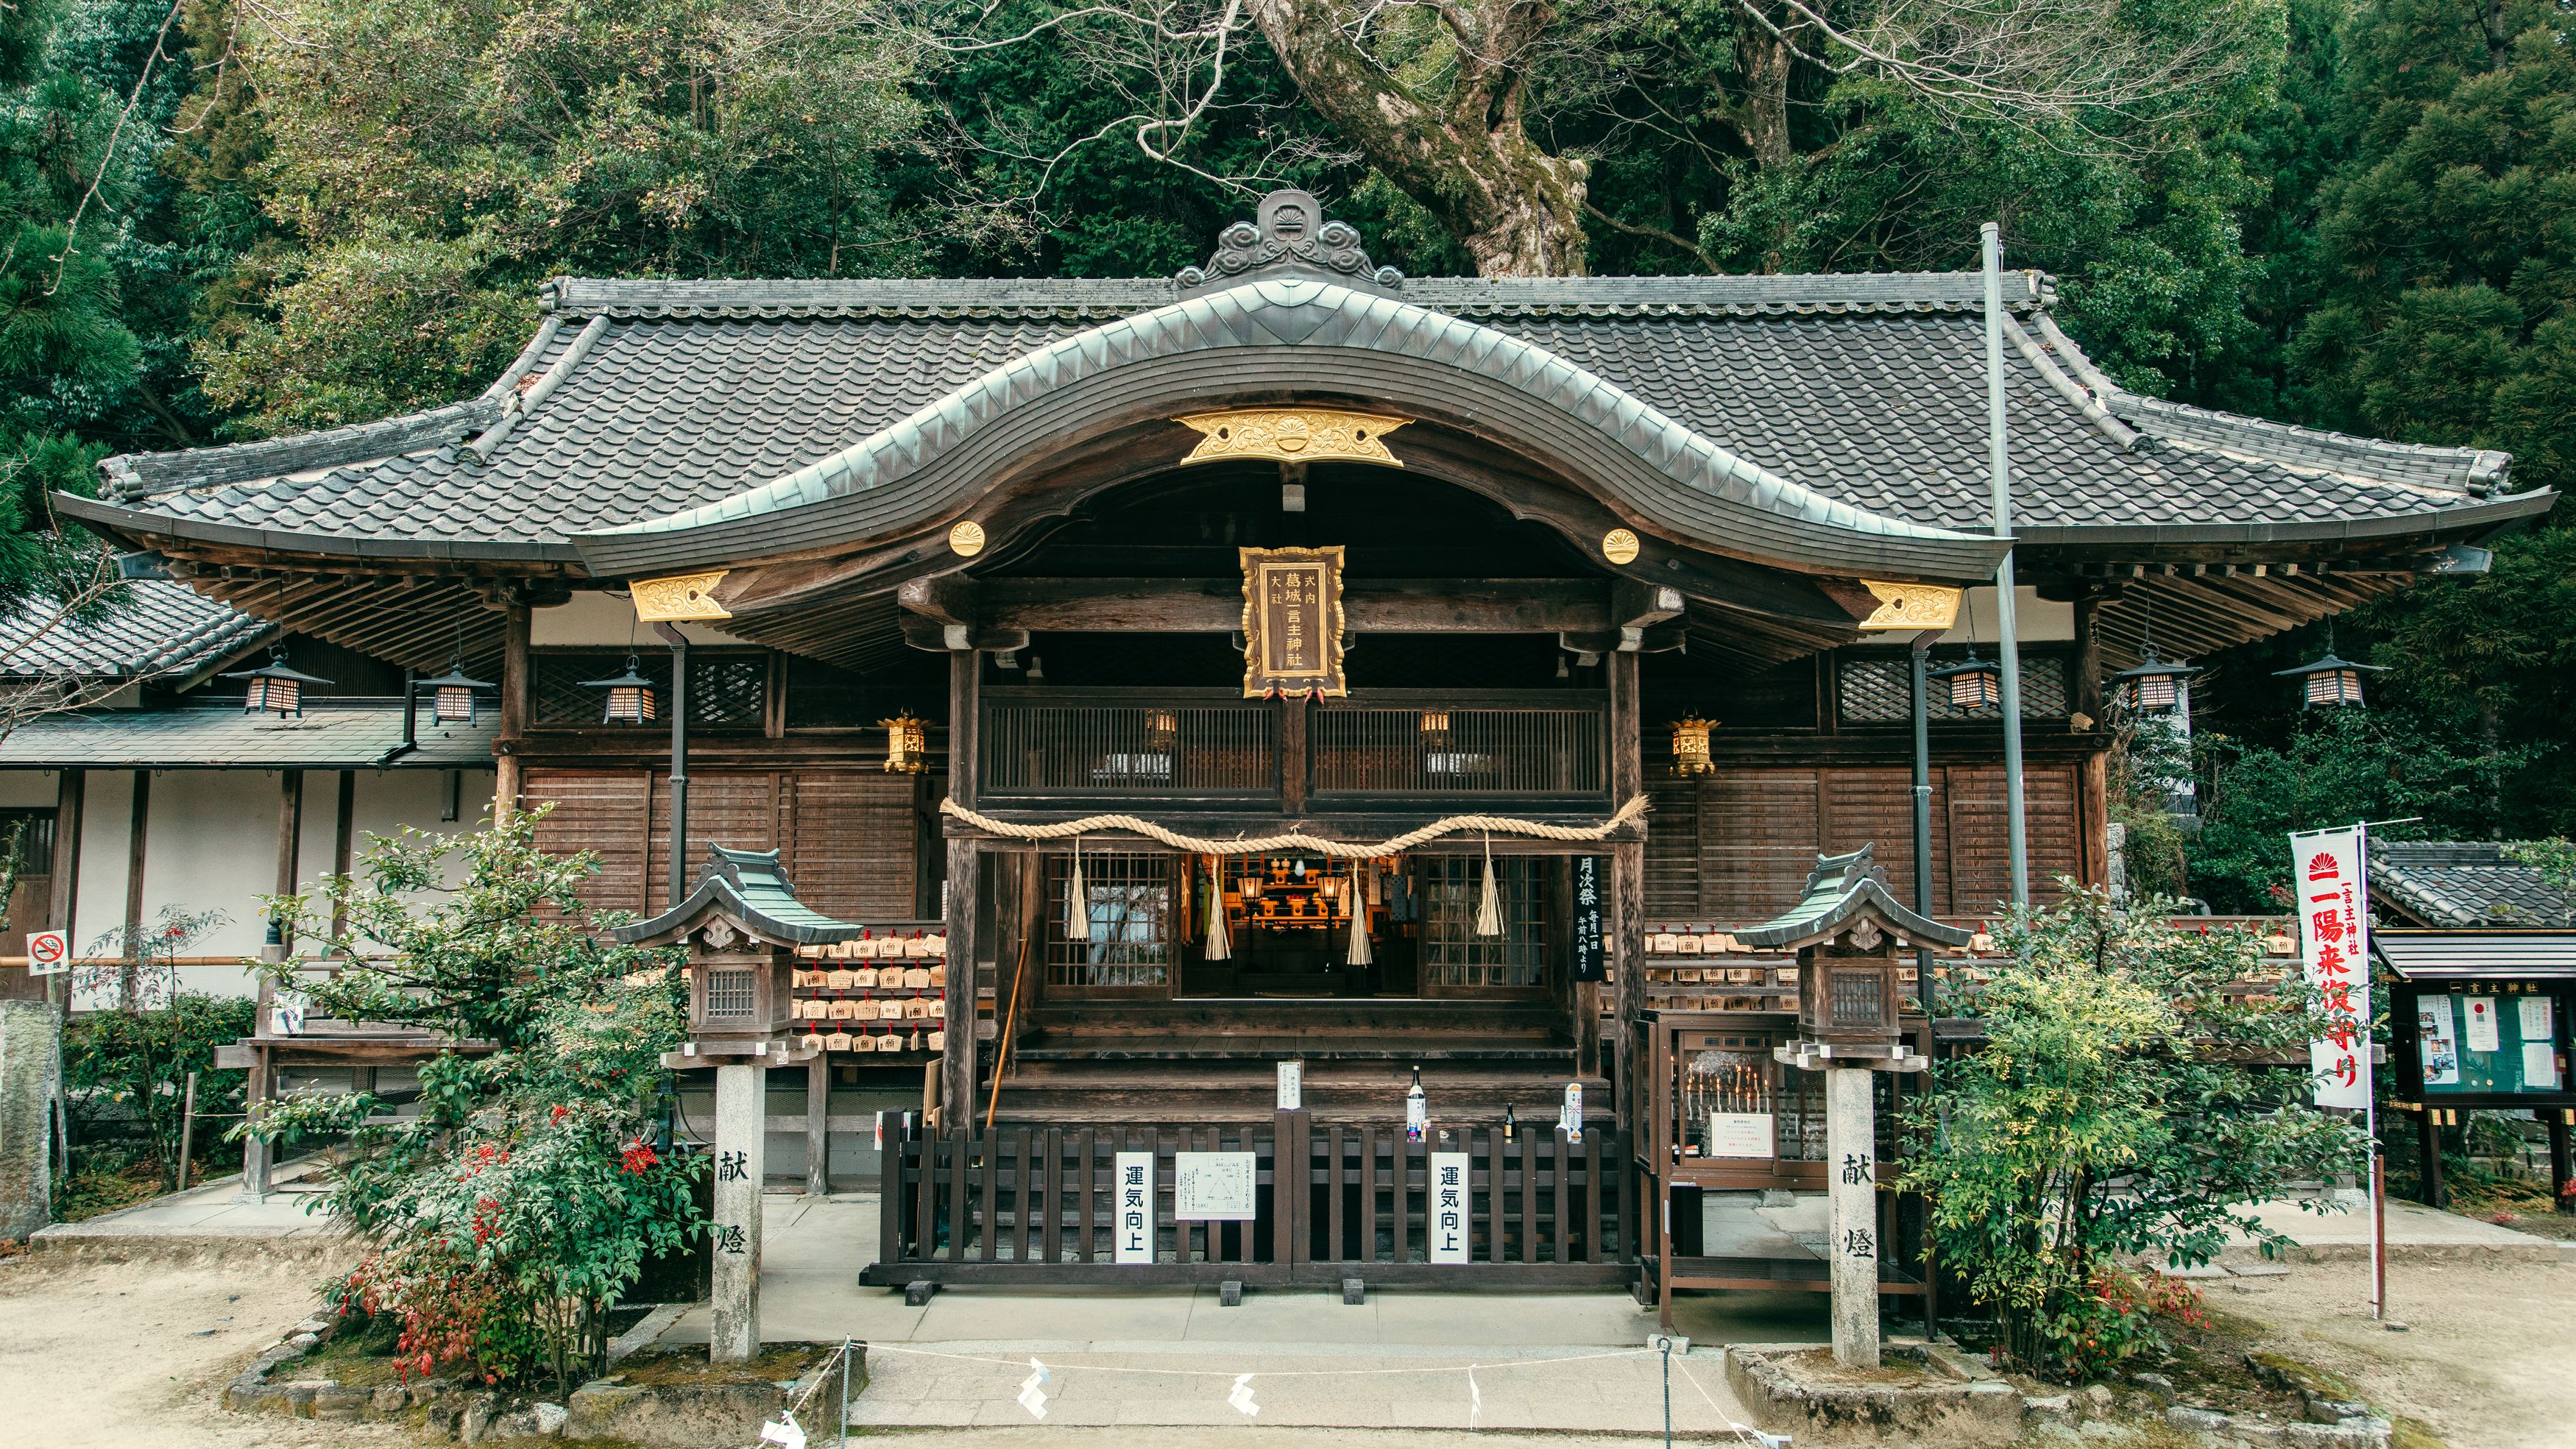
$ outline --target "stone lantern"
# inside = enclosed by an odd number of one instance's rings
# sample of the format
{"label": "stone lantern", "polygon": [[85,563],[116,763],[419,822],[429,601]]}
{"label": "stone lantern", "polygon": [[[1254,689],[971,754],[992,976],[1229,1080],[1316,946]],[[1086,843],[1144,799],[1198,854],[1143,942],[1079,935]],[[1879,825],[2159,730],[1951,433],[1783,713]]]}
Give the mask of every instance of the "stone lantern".
{"label": "stone lantern", "polygon": [[710,1358],[717,1362],[748,1362],[758,1351],[758,1283],[761,1249],[761,1192],[765,1174],[766,1070],[811,1059],[815,1052],[791,1038],[795,949],[858,938],[861,927],[820,915],[798,901],[779,865],[779,852],[737,851],[715,846],[703,876],[688,898],[653,919],[618,928],[613,934],[623,945],[687,947],[688,1041],[662,1060],[673,1069],[714,1067],[717,1075],[714,1206],[709,1229],[714,1249]]}
{"label": "stone lantern", "polygon": [[1798,903],[1773,920],[1732,933],[1745,948],[1797,951],[1799,964],[1798,1040],[1774,1051],[1784,1066],[1822,1073],[1825,1082],[1830,1228],[1828,1240],[1834,1356],[1845,1365],[1876,1367],[1879,1361],[1878,1302],[1877,1182],[1872,1071],[1923,1071],[1928,1061],[1908,1049],[1900,1032],[1902,953],[1919,944],[1964,948],[1973,934],[1917,914],[1894,897],[1869,845],[1846,855],[1820,856]]}

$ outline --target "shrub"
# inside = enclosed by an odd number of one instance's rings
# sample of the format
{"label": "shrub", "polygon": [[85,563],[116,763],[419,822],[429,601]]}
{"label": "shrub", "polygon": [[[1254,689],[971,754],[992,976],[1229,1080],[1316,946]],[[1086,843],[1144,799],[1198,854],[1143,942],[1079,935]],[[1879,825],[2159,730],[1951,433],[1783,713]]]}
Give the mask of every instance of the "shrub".
{"label": "shrub", "polygon": [[2157,1343],[2154,1319],[2164,1287],[2128,1278],[2126,1261],[2144,1257],[2152,1267],[2202,1266],[2239,1232],[2273,1255],[2288,1241],[2255,1218],[2250,1206],[2279,1196],[2289,1183],[2364,1171],[2369,1148],[2359,1128],[2311,1107],[2306,1048],[2325,1019],[2295,976],[2267,995],[2228,990],[2262,974],[2260,945],[2248,931],[2178,931],[2163,924],[2177,903],[2157,897],[2124,913],[2104,894],[2066,882],[2063,902],[2046,912],[2017,911],[1997,936],[2009,959],[1980,981],[1947,982],[1938,1013],[1979,1018],[1989,1041],[1978,1052],[1937,1065],[1932,1090],[1906,1123],[1912,1163],[1903,1186],[1928,1194],[1937,1257],[2003,1325],[2002,1358],[2036,1375],[2096,1374]]}
{"label": "shrub", "polygon": [[[198,1072],[197,1112],[217,1122],[242,1112],[247,1073],[213,1068],[214,1049],[252,1033],[256,1005],[248,999],[181,992],[163,1006],[147,1010],[87,1012],[69,1019],[62,1047],[66,1105],[84,1145],[113,1137],[140,1149],[128,1159],[156,1164],[163,1184],[176,1181],[186,1076]],[[195,1143],[201,1152],[222,1140],[219,1132],[200,1130]]]}
{"label": "shrub", "polygon": [[622,915],[586,915],[574,891],[596,868],[592,856],[550,857],[535,846],[535,814],[517,814],[475,835],[443,836],[411,831],[369,843],[363,878],[327,878],[314,896],[275,900],[300,939],[320,939],[355,962],[323,985],[302,984],[317,1010],[339,1017],[407,1022],[451,1033],[464,1048],[421,1065],[419,1116],[386,1122],[372,1094],[294,1099],[269,1112],[259,1130],[276,1137],[347,1132],[350,1144],[332,1168],[327,1200],[376,1250],[337,1290],[344,1309],[395,1318],[411,1370],[456,1369],[493,1383],[550,1379],[558,1393],[604,1369],[608,1312],[654,1254],[672,1250],[703,1229],[691,1188],[704,1164],[652,1146],[664,1051],[677,1047],[684,1026],[674,954],[615,946],[602,936]]}

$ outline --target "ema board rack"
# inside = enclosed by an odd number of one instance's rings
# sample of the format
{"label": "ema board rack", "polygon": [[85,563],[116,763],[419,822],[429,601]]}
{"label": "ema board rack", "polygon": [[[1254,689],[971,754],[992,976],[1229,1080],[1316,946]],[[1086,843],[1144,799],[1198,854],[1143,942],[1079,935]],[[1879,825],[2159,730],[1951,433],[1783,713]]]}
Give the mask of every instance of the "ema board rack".
{"label": "ema board rack", "polygon": [[804,1032],[804,1045],[827,1053],[936,1055],[944,1050],[948,940],[939,922],[867,926],[860,937],[837,944],[799,947],[793,977],[794,1017]]}

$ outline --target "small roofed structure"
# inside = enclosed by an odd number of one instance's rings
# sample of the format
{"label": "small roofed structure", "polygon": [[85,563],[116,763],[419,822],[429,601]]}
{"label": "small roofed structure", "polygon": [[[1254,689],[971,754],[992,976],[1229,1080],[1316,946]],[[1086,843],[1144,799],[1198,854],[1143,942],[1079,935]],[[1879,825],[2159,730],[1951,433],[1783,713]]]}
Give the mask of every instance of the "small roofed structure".
{"label": "small roofed structure", "polygon": [[684,944],[688,950],[690,1040],[668,1062],[676,1067],[718,1064],[705,1058],[753,1058],[768,1066],[803,1060],[812,1054],[786,1038],[793,1023],[793,973],[797,947],[832,944],[859,936],[863,927],[822,915],[801,903],[780,865],[780,853],[733,850],[711,844],[709,861],[697,887],[677,906],[652,919],[616,928],[612,935],[622,944],[648,946]]}
{"label": "small roofed structure", "polygon": [[1800,1041],[1779,1049],[1783,1061],[1807,1069],[1834,1064],[1884,1063],[1894,1070],[1920,1070],[1925,1060],[1906,1051],[1899,1034],[1899,951],[1918,943],[1959,948],[1969,943],[1972,933],[1916,913],[1897,900],[1874,856],[1872,844],[1846,854],[1820,856],[1796,904],[1776,918],[1733,933],[1746,948],[1798,951]]}
{"label": "small roofed structure", "polygon": [[2401,841],[2371,840],[2369,881],[2374,904],[2396,919],[2392,924],[2437,928],[2525,928],[2576,925],[2576,899],[2539,867],[2512,858],[2509,843],[2493,841]]}

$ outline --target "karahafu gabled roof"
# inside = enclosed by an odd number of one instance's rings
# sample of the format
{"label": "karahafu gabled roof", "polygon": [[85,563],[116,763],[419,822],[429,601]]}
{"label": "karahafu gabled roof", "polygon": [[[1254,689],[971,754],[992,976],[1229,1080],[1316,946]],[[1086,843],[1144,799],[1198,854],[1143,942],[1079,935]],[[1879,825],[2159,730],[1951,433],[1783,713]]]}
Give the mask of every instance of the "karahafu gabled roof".
{"label": "karahafu gabled roof", "polygon": [[1865,844],[1855,851],[1837,855],[1820,855],[1796,905],[1767,921],[1731,932],[1744,947],[1759,950],[1792,950],[1835,935],[1864,916],[1873,916],[1897,934],[1918,942],[1955,948],[1967,946],[1974,934],[1919,914],[1897,900],[1874,856],[1874,844]]}
{"label": "karahafu gabled roof", "polygon": [[710,844],[710,859],[695,889],[679,904],[651,919],[615,928],[612,935],[623,945],[663,945],[682,941],[711,916],[720,916],[756,936],[777,944],[797,946],[833,944],[858,938],[866,928],[817,913],[797,899],[791,882],[780,867],[781,851],[740,851]]}

